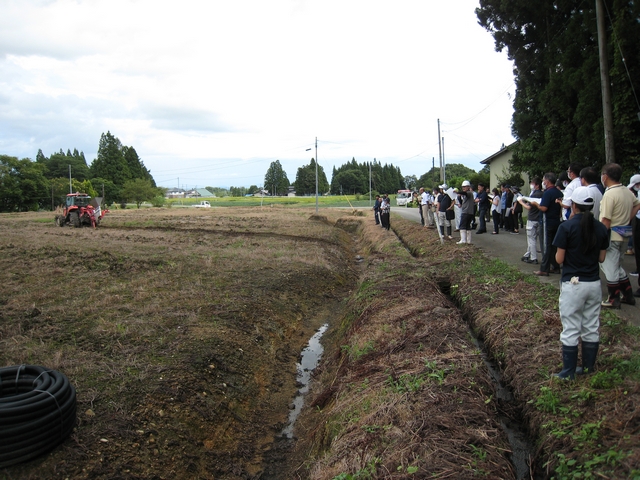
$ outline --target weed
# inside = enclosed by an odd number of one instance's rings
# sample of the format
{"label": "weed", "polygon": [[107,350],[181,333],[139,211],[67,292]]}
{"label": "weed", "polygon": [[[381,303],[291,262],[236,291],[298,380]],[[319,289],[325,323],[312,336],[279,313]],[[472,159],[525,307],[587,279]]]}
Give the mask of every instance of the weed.
{"label": "weed", "polygon": [[342,345],[342,351],[346,352],[352,361],[356,361],[364,355],[374,351],[374,342],[369,339],[361,348],[357,345]]}
{"label": "weed", "polygon": [[560,399],[556,393],[550,387],[542,386],[540,388],[540,395],[536,398],[535,403],[532,399],[528,403],[534,403],[537,409],[548,413],[552,413],[556,414],[560,404]]}
{"label": "weed", "polygon": [[602,419],[596,423],[584,423],[581,428],[579,432],[571,435],[576,441],[583,443],[588,443],[593,442],[597,440],[600,428],[604,419]]}
{"label": "weed", "polygon": [[402,374],[395,381],[391,375],[388,376],[387,383],[394,392],[400,394],[418,391],[424,382],[424,377],[421,375]]}
{"label": "weed", "polygon": [[592,388],[604,390],[611,389],[619,385],[622,381],[622,377],[619,373],[617,367],[609,371],[599,371],[593,374],[590,380],[590,384]]}
{"label": "weed", "polygon": [[375,478],[377,471],[377,465],[381,463],[381,459],[377,457],[372,460],[362,469],[352,474],[346,473],[342,473],[334,477],[332,480],[366,480],[370,479]]}
{"label": "weed", "polygon": [[[628,456],[625,452],[612,449],[599,455],[595,455],[591,458],[587,455],[579,459],[573,458],[567,459],[566,455],[559,453],[556,454],[559,462],[555,470],[556,475],[551,479],[560,480],[570,480],[600,478],[609,478],[602,469],[605,467],[614,467]],[[632,471],[632,478],[634,478]]]}

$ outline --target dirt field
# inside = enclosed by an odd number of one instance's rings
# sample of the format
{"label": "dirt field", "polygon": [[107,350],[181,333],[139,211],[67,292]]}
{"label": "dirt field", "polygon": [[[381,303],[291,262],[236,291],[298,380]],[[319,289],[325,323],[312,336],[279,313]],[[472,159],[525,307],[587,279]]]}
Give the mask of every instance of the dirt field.
{"label": "dirt field", "polygon": [[[0,215],[0,365],[37,364],[63,371],[78,389],[78,424],[71,438],[53,452],[27,464],[0,469],[0,478],[316,479],[437,478],[640,478],[639,332],[608,312],[603,316],[599,372],[570,383],[553,381],[550,375],[560,368],[557,291],[497,261],[488,259],[472,247],[439,244],[435,233],[394,217],[390,233],[372,225],[372,219],[326,208],[318,218],[308,209],[264,208],[217,208],[205,212],[183,209],[121,211],[107,216],[98,230],[55,227],[50,214]],[[296,391],[296,359],[314,331],[325,322],[331,326],[322,341],[326,350],[292,440],[279,438]],[[531,448],[518,452],[511,424],[521,424]],[[492,364],[505,384],[496,384]],[[474,337],[485,340],[487,355]]]}
{"label": "dirt field", "polygon": [[288,406],[296,393],[296,358],[317,327],[331,317],[356,284],[351,236],[320,219],[310,219],[309,211],[268,211],[268,216],[256,209],[169,210],[118,211],[107,216],[99,229],[58,228],[47,214],[1,215],[0,220],[0,365],[36,364],[59,370],[69,377],[78,391],[78,427],[69,441],[51,454],[27,464],[0,470],[0,478],[250,478],[262,472],[263,455],[287,420]]}

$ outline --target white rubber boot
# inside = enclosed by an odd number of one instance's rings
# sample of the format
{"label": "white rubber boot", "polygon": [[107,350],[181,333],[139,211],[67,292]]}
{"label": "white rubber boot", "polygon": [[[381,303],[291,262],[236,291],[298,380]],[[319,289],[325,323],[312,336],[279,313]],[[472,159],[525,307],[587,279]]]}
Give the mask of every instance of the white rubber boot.
{"label": "white rubber boot", "polygon": [[471,231],[467,231],[466,242],[468,244],[472,244],[471,238],[472,234],[472,232]]}
{"label": "white rubber boot", "polygon": [[461,236],[461,240],[456,244],[463,244],[467,243],[467,239],[468,231],[466,230],[461,230],[460,232]]}

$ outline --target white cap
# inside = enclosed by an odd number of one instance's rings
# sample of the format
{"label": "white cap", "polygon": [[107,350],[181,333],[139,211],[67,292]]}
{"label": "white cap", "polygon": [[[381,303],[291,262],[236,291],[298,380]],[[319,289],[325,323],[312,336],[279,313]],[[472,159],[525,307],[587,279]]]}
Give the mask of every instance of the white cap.
{"label": "white cap", "polygon": [[640,174],[636,174],[631,177],[630,182],[627,188],[632,188],[635,184],[640,183]]}
{"label": "white cap", "polygon": [[467,180],[466,180],[464,181],[463,181],[461,186],[464,187],[471,187],[471,183]]}
{"label": "white cap", "polygon": [[580,186],[575,189],[572,193],[570,200],[574,203],[582,205],[590,206],[594,206],[594,199],[591,194],[589,187]]}

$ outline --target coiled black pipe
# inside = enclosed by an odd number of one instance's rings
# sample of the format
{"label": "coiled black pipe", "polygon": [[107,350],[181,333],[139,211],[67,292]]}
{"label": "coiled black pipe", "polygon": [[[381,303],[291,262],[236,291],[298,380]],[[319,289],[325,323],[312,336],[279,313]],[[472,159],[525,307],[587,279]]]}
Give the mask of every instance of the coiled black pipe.
{"label": "coiled black pipe", "polygon": [[31,460],[53,449],[65,440],[76,424],[76,390],[62,373],[39,366],[22,365],[0,368],[0,468]]}

